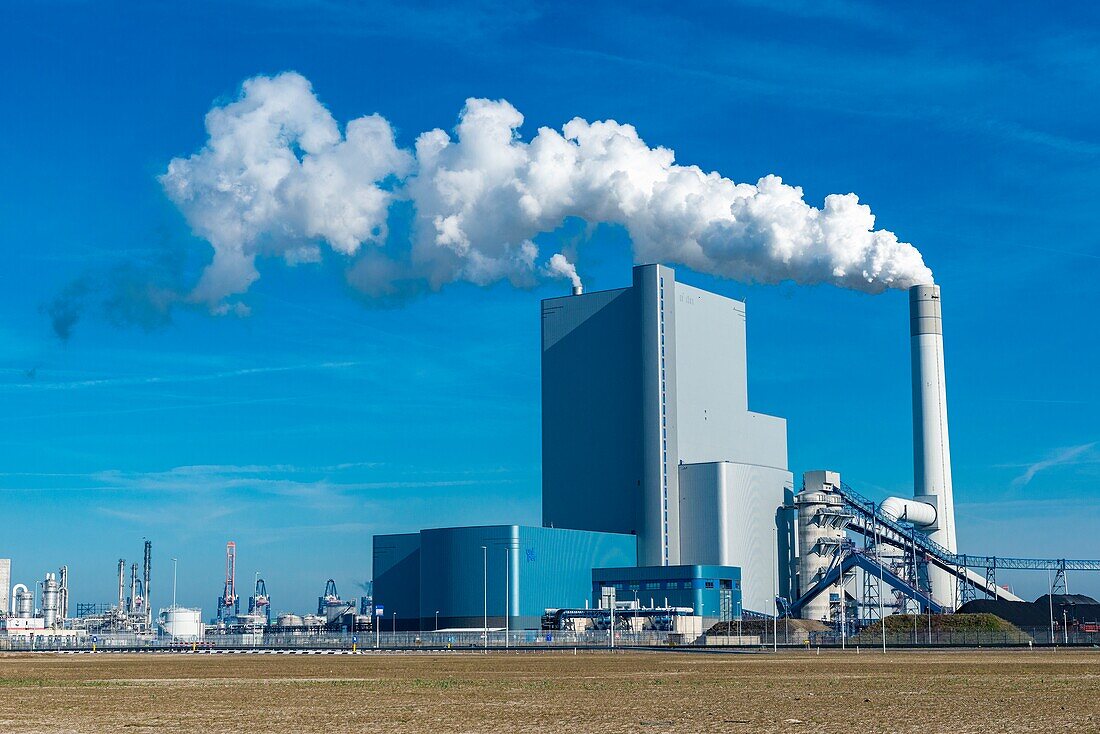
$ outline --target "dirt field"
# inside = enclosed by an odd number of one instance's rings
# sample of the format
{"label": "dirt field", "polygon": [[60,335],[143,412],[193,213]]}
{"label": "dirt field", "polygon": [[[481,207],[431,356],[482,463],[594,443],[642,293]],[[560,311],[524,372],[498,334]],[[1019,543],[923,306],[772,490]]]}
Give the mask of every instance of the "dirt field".
{"label": "dirt field", "polygon": [[625,731],[834,732],[980,732],[1100,732],[1100,651],[913,652],[884,655],[872,653],[766,654],[587,653],[317,656],[197,655],[0,655],[0,732],[285,732],[446,732]]}

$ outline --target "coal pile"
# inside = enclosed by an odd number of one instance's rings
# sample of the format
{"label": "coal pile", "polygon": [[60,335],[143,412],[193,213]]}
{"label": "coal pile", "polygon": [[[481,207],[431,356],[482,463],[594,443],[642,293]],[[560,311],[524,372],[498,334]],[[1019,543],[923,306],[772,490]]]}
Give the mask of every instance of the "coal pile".
{"label": "coal pile", "polygon": [[1043,595],[1033,602],[1016,602],[996,600],[974,600],[963,605],[958,611],[963,614],[993,614],[1019,627],[1043,627],[1050,624],[1052,604],[1054,620],[1061,622],[1064,613],[1070,623],[1095,622],[1100,621],[1100,602],[1086,595],[1074,594],[1072,595]]}

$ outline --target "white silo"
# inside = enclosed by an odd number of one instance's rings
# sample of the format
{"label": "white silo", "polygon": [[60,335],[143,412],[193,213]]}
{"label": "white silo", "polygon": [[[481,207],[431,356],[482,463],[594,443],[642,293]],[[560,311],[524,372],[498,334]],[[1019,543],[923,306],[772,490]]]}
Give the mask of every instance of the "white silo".
{"label": "white silo", "polygon": [[[918,527],[932,540],[953,553],[957,552],[950,459],[940,293],[938,285],[920,285],[909,288],[912,361],[913,421],[914,429],[914,499],[935,507],[935,517],[931,523],[917,523]],[[929,566],[929,580],[932,593],[936,600],[950,607],[954,606],[954,584],[950,574],[940,569]]]}
{"label": "white silo", "polygon": [[58,583],[54,573],[47,573],[42,584],[42,590],[41,594],[44,622],[45,628],[52,628],[58,623]]}

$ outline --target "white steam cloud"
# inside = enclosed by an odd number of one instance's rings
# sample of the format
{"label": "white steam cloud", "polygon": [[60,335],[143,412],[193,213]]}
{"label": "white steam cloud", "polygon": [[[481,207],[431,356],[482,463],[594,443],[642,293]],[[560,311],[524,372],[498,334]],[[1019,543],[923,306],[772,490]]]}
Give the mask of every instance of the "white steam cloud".
{"label": "white steam cloud", "polygon": [[546,267],[547,274],[551,277],[564,278],[568,279],[574,288],[582,286],[582,281],[574,264],[569,261],[562,253],[555,253],[548,261]]}
{"label": "white steam cloud", "polygon": [[[875,230],[875,217],[855,194],[829,194],[820,209],[805,202],[802,191],[769,174],[754,184],[737,183],[714,172],[676,164],[671,149],[647,146],[632,125],[574,118],[559,131],[544,127],[527,143],[518,136],[524,117],[505,100],[468,99],[453,135],[438,128],[418,135],[413,152],[397,146],[392,126],[379,114],[354,119],[341,129],[302,75],[286,73],[246,80],[239,100],[212,109],[206,116],[207,144],[190,158],[173,158],[160,182],[196,233],[211,243],[215,254],[189,298],[219,311],[239,308],[227,299],[246,290],[257,277],[256,257],[279,256],[292,264],[320,259],[322,245],[352,259],[348,280],[370,296],[382,296],[459,281],[485,285],[503,280],[530,286],[542,275],[580,281],[574,264],[559,252],[542,262],[534,237],[558,228],[566,218],[623,225],[632,239],[635,261],[679,263],[698,271],[750,282],[827,283],[872,293],[933,281],[919,251],[887,230]],[[410,242],[387,232],[391,209],[402,201],[414,211]]]}

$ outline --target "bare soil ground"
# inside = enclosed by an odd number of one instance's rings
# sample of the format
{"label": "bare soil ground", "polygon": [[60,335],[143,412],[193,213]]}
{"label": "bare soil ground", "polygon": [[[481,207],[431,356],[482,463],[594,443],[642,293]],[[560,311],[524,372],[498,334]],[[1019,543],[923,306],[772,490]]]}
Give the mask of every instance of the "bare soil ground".
{"label": "bare soil ground", "polygon": [[221,734],[303,732],[542,732],[546,731],[651,732],[921,732],[1100,732],[1100,650],[985,651],[873,653],[858,654],[841,652],[760,654],[644,652],[553,652],[497,654],[380,654],[353,656],[159,655],[0,655],[0,732],[217,732]]}

